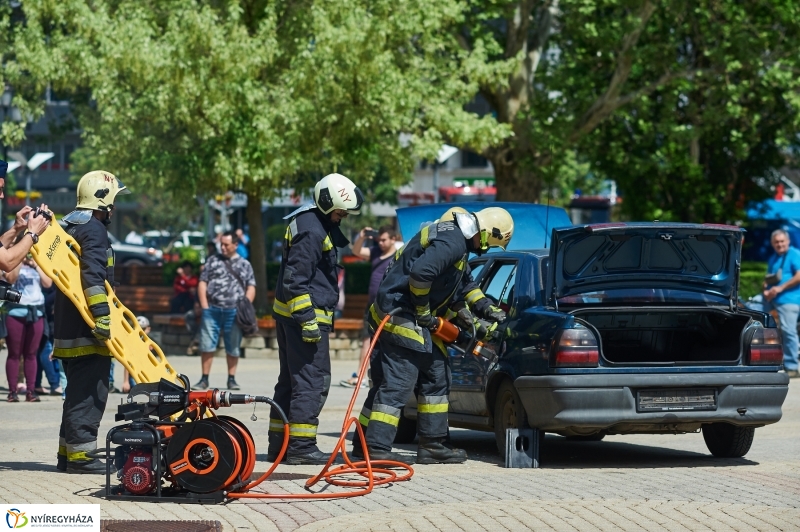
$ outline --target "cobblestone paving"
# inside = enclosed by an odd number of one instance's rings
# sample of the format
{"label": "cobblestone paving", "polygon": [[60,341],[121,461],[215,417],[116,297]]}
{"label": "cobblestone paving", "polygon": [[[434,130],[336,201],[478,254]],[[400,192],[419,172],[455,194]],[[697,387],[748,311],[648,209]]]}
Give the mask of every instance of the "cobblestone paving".
{"label": "cobblestone paving", "polygon": [[[1,439],[4,452],[0,462],[0,501],[7,503],[98,503],[103,519],[219,520],[226,531],[347,531],[388,530],[399,531],[501,530],[676,530],[800,530],[800,381],[793,381],[780,423],[757,430],[751,452],[743,459],[721,460],[709,456],[700,434],[673,435],[613,436],[601,442],[574,442],[549,434],[542,450],[542,470],[504,470],[494,450],[494,435],[471,431],[453,430],[454,443],[467,449],[471,459],[464,465],[416,466],[413,480],[380,487],[368,496],[326,501],[281,502],[241,500],[214,506],[108,501],[101,498],[103,481],[100,477],[58,474],[54,468],[61,398],[46,396],[40,404],[4,404],[0,406]],[[276,360],[242,360],[238,381],[246,393],[270,394],[277,372]],[[326,451],[334,446],[351,391],[334,385],[322,417],[320,445]],[[305,481],[319,471],[317,466],[282,466],[259,490],[271,493],[302,493]],[[224,412],[242,419],[253,433],[259,453],[256,474],[265,470],[268,409],[258,406],[256,423],[249,420],[253,408],[235,407]],[[198,357],[171,357],[170,362],[194,381],[198,375]],[[102,436],[113,426],[113,415],[121,395],[113,395],[101,429]],[[333,382],[352,373],[353,362],[333,362]],[[224,360],[216,360],[211,385],[224,385]],[[315,490],[347,491],[333,486],[318,486]],[[414,453],[415,446],[401,446],[401,452]]]}

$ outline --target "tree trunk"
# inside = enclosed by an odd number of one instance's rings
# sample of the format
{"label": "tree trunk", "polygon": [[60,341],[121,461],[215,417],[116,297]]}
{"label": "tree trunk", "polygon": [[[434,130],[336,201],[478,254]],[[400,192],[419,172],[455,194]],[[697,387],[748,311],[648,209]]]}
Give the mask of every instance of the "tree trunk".
{"label": "tree trunk", "polygon": [[254,306],[258,315],[267,314],[269,310],[267,293],[269,288],[267,276],[266,261],[266,251],[265,236],[262,219],[261,204],[261,198],[259,194],[247,193],[247,207],[246,211],[250,235],[250,260],[253,267],[256,283],[256,295]]}
{"label": "tree trunk", "polygon": [[543,188],[542,180],[533,171],[523,168],[519,161],[523,157],[512,148],[504,153],[490,156],[494,169],[497,192],[496,201],[535,203],[540,203],[541,195]]}

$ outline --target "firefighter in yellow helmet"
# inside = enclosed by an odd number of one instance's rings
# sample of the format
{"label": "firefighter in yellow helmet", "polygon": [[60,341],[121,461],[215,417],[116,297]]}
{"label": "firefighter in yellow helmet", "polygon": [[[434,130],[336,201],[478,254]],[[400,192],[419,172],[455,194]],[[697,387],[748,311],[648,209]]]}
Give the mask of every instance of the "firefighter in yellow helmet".
{"label": "firefighter in yellow helmet", "polygon": [[[409,241],[386,271],[375,301],[370,308],[370,327],[376,331],[379,322],[390,312],[395,311],[386,324],[379,338],[380,364],[373,366],[373,385],[359,419],[366,428],[366,444],[372,460],[392,460],[412,463],[413,459],[392,452],[392,445],[400,419],[401,411],[419,381],[417,424],[419,436],[416,463],[463,463],[467,458],[465,451],[451,447],[446,441],[448,425],[449,363],[444,344],[432,335],[438,326],[437,317],[445,317],[450,310],[469,322],[474,319],[466,305],[491,321],[506,319],[502,310],[494,308],[472,280],[467,261],[469,252],[480,254],[492,247],[506,248],[513,234],[514,224],[508,212],[500,208],[488,208],[475,213],[458,210],[425,227]],[[354,441],[354,456],[363,456],[363,442]],[[376,368],[383,372],[376,390]]]}
{"label": "firefighter in yellow helmet", "polygon": [[466,214],[469,212],[461,207],[456,206],[448,209],[442,214],[438,221],[442,222],[447,221],[454,221],[456,213]]}
{"label": "firefighter in yellow helmet", "polygon": [[90,311],[95,321],[94,327],[88,326],[71,300],[60,291],[56,291],[54,333],[54,356],[61,361],[68,380],[60,430],[57,467],[60,471],[79,474],[105,474],[105,464],[87,454],[96,449],[98,430],[108,397],[111,354],[106,344],[110,337],[110,310],[105,285],[106,280],[113,286],[114,258],[106,227],[110,222],[117,195],[130,193],[113,174],[103,171],[94,171],[84,175],[78,183],[76,208],[62,219],[67,223],[66,231],[81,247],[81,285]]}

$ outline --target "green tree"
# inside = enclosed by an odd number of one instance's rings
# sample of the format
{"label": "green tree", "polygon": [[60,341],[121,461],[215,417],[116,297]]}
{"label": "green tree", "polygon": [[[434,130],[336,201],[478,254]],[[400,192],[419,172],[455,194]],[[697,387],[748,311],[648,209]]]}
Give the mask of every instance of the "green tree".
{"label": "green tree", "polygon": [[[746,201],[765,199],[776,174],[770,169],[782,167],[786,160],[786,149],[793,141],[800,121],[797,49],[800,42],[797,5],[786,2],[699,2],[654,20],[648,39],[674,43],[673,53],[679,62],[703,74],[658,87],[651,95],[632,102],[598,127],[583,144],[597,171],[614,178],[624,191],[623,212],[632,218],[708,222],[740,220]],[[655,75],[651,65],[664,62],[667,58],[654,57],[651,61],[643,62],[635,77],[647,78]]]}
{"label": "green tree", "polygon": [[20,6],[14,7],[14,2],[1,2],[0,7],[0,90],[11,99],[3,102],[2,128],[0,126],[0,141],[5,148],[18,146],[26,137],[26,124],[40,118],[44,113],[45,102],[43,97],[47,88],[47,81],[37,76],[31,76],[22,63],[18,60],[16,42],[20,33],[24,31],[24,16]]}
{"label": "green tree", "polygon": [[[775,114],[795,106],[797,71],[793,57],[799,45],[796,34],[797,5],[789,0],[740,2],[731,0],[470,0],[468,16],[455,32],[465,50],[485,49],[487,65],[475,78],[501,124],[508,124],[515,133],[499,144],[485,148],[482,153],[494,163],[499,199],[518,201],[540,201],[545,183],[563,187],[564,166],[575,160],[595,162],[593,169],[615,179],[623,166],[628,173],[626,193],[650,192],[656,194],[662,182],[649,183],[645,166],[626,166],[630,149],[649,154],[666,166],[674,165],[673,179],[687,169],[684,162],[693,149],[686,137],[679,142],[683,150],[654,152],[662,136],[678,139],[668,118],[682,99],[691,96],[695,112],[702,111],[704,125],[721,136],[731,127],[733,137],[749,129],[747,144],[755,145],[759,129],[782,129],[765,123],[754,128],[747,123],[776,120]],[[714,92],[713,114],[706,110],[708,91]],[[597,131],[612,121],[619,134]],[[624,134],[628,126],[651,135]],[[726,202],[747,188],[736,185]],[[676,98],[673,106],[661,101],[668,93]],[[701,194],[715,195],[718,191],[703,187]],[[632,196],[628,204],[638,208],[642,204]],[[746,159],[736,138],[738,158]],[[718,155],[728,148],[717,143]],[[761,149],[773,141],[765,137]],[[782,133],[772,135],[778,144]],[[618,161],[614,167],[606,159]]]}
{"label": "green tree", "polygon": [[[84,159],[125,176],[132,189],[164,191],[186,201],[194,194],[211,194],[233,189],[247,193],[253,264],[264,265],[264,233],[261,224],[260,199],[273,197],[281,187],[305,187],[326,173],[344,168],[356,182],[366,187],[381,164],[395,181],[407,181],[414,159],[432,157],[445,139],[483,149],[510,134],[490,117],[481,118],[463,109],[478,89],[476,83],[451,73],[478,70],[485,61],[481,51],[465,52],[445,29],[461,21],[461,10],[457,0],[341,0],[336,2],[239,0],[33,0],[24,3],[26,26],[16,42],[18,60],[34,75],[76,95],[91,93],[91,99],[75,107],[84,131]],[[266,271],[257,266],[258,307],[266,307]],[[400,133],[410,134],[410,143],[404,147],[397,141]]]}

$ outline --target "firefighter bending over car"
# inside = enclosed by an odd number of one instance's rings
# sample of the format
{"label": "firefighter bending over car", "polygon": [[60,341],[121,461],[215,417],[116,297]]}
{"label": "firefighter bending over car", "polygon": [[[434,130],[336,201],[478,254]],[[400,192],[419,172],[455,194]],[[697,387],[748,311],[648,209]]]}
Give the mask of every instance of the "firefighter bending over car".
{"label": "firefighter bending over car", "polygon": [[130,192],[113,174],[103,171],[93,171],[83,176],[77,185],[77,204],[75,209],[63,218],[67,225],[66,230],[81,247],[80,267],[82,288],[90,311],[95,321],[94,329],[88,326],[75,306],[62,291],[55,292],[54,357],[60,359],[68,380],[59,437],[57,469],[69,473],[105,474],[105,463],[86,454],[97,449],[97,434],[107,401],[109,389],[109,373],[112,355],[105,342],[111,338],[110,321],[110,309],[104,281],[113,285],[114,258],[106,227],[110,222],[116,196]]}
{"label": "firefighter bending over car", "polygon": [[[394,309],[399,309],[386,324],[378,340],[379,362],[382,378],[375,393],[371,390],[361,416],[361,424],[367,424],[366,443],[371,459],[414,463],[411,459],[391,451],[402,409],[417,384],[417,426],[419,441],[416,462],[421,464],[444,463],[462,463],[467,459],[466,452],[452,447],[446,441],[448,426],[449,363],[445,345],[431,334],[438,325],[437,316],[449,317],[457,313],[462,320],[470,322],[473,318],[465,302],[480,316],[492,322],[492,326],[505,319],[505,313],[490,302],[472,281],[467,260],[469,252],[480,254],[492,247],[506,248],[512,236],[514,225],[510,214],[502,208],[491,207],[472,214],[459,209],[451,209],[438,221],[424,227],[397,253],[393,264],[389,266],[370,311],[370,326],[374,332],[384,316]],[[354,456],[364,453],[355,441]]]}
{"label": "firefighter bending over car", "polygon": [[[329,336],[333,323],[333,314],[339,298],[337,248],[346,246],[350,243],[339,228],[341,220],[351,214],[359,214],[363,201],[362,192],[345,176],[334,173],[325,177],[315,185],[313,203],[303,206],[286,217],[291,220],[286,230],[273,310],[279,349],[280,371],[273,398],[288,416],[291,431],[285,464],[326,464],[329,455],[320,451],[316,444],[318,417],[327,397],[331,374],[329,347]],[[284,427],[279,415],[273,410],[270,417],[268,460],[273,462],[281,450]]]}

